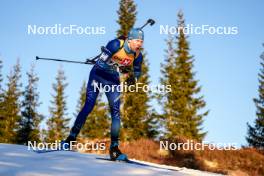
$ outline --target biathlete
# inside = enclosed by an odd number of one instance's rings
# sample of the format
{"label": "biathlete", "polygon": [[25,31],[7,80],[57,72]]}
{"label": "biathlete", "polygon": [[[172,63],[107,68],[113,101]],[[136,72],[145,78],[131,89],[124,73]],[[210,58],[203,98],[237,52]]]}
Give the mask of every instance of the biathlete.
{"label": "biathlete", "polygon": [[[104,85],[120,85],[120,73],[127,73],[132,70],[132,74],[128,78],[129,82],[131,82],[127,84],[135,83],[135,80],[139,79],[141,72],[141,66],[143,61],[143,57],[141,51],[144,39],[144,33],[141,28],[133,28],[128,34],[127,38],[120,38],[109,41],[106,46],[101,49],[102,50],[95,64],[90,72],[89,79],[87,86],[86,95],[86,100],[84,105],[82,109],[77,116],[69,135],[66,140],[62,141],[63,145],[70,146],[71,141],[75,141],[79,133],[85,122],[87,117],[91,112],[96,102],[99,91],[94,89],[94,81],[99,84]],[[112,86],[115,88],[109,92],[105,92],[109,103],[111,114],[111,142],[109,152],[111,160],[127,160],[127,155],[123,154],[118,147],[119,145],[120,119],[120,93],[117,89],[118,86]]]}

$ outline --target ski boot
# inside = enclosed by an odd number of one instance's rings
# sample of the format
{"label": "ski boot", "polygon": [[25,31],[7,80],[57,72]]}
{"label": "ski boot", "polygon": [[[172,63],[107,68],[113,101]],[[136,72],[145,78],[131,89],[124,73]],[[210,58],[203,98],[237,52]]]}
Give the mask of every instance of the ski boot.
{"label": "ski boot", "polygon": [[113,161],[117,161],[115,160],[120,161],[128,161],[128,158],[126,154],[124,154],[119,150],[118,145],[119,144],[111,144],[109,152],[110,154],[110,159]]}

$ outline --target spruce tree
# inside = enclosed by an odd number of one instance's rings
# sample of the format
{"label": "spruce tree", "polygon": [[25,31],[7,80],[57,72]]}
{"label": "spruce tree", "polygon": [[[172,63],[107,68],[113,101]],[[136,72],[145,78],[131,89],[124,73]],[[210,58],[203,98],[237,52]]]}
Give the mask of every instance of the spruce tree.
{"label": "spruce tree", "polygon": [[[3,79],[2,72],[3,64],[1,58],[0,61],[0,95],[2,95],[3,91],[2,85]],[[3,96],[0,96],[0,102],[2,97]]]}
{"label": "spruce tree", "polygon": [[[101,139],[105,138],[109,136],[109,132],[110,122],[109,114],[106,107],[107,106],[102,100],[102,93],[99,93],[96,103],[92,111],[87,118],[86,122],[81,130],[81,134],[80,136],[84,138],[95,139]],[[83,106],[85,102],[86,98],[86,82],[84,81],[81,88],[80,93],[80,97],[77,105],[77,109],[76,112],[79,113]]]}
{"label": "spruce tree", "polygon": [[[172,85],[175,84],[176,80],[175,75],[176,77],[175,66],[176,63],[175,58],[176,58],[175,53],[175,43],[174,39],[172,35],[169,35],[168,39],[165,40],[168,48],[165,51],[166,55],[165,56],[165,64],[161,63],[161,73],[162,77],[160,79],[160,84],[164,86],[164,87],[168,85],[171,88]],[[168,125],[168,121],[172,121],[173,115],[174,114],[175,114],[174,106],[173,95],[174,92],[162,92],[162,89],[160,91],[155,94],[157,98],[160,105],[162,106],[163,110],[162,114],[160,114],[161,123],[166,129],[169,124]]]}
{"label": "spruce tree", "polygon": [[79,91],[80,96],[77,102],[76,111],[76,113],[74,113],[74,117],[75,115],[76,117],[81,110],[84,105],[84,104],[86,100],[86,88],[87,82],[84,80],[81,87],[80,92]]}
{"label": "spruce tree", "polygon": [[103,139],[109,137],[110,131],[110,120],[108,108],[107,109],[108,105],[102,101],[102,94],[99,94],[97,99],[96,104],[93,110],[89,115],[85,124],[82,130],[82,133],[85,138],[94,139]]}
{"label": "spruce tree", "polygon": [[127,36],[129,31],[133,27],[136,20],[136,13],[137,15],[136,9],[136,5],[135,5],[133,0],[120,0],[119,5],[119,10],[117,11],[118,15],[118,18],[117,23],[119,24],[120,28],[117,32],[117,35],[120,36]]}
{"label": "spruce tree", "polygon": [[[135,93],[136,92],[123,92],[122,99],[123,105],[121,106],[122,110],[121,112],[122,116],[122,121],[123,127],[121,130],[121,138],[126,140],[137,139],[141,137],[153,137],[155,133],[154,130],[155,121],[151,118],[154,116],[150,116],[148,112],[149,107],[148,103],[150,96],[149,92],[144,92],[141,88],[140,91]],[[128,32],[131,30],[135,23],[136,19],[136,6],[132,0],[120,0],[120,6],[118,12],[119,19],[117,21],[121,28],[117,32],[118,36],[127,36]],[[146,58],[146,54],[144,54],[144,58],[143,60],[141,78],[137,81],[142,84],[142,86],[149,84],[148,65],[149,67],[148,62]]]}
{"label": "spruce tree", "polygon": [[207,133],[203,132],[201,126],[203,122],[203,118],[208,114],[208,111],[201,113],[201,111],[206,105],[205,101],[203,100],[203,96],[199,96],[202,87],[198,86],[198,81],[194,77],[195,75],[193,71],[194,58],[189,53],[189,44],[187,41],[187,36],[183,32],[183,28],[185,25],[182,11],[180,12],[178,14],[178,34],[175,41],[171,36],[168,41],[167,39],[168,50],[166,51],[167,57],[163,66],[162,64],[162,73],[161,84],[166,85],[171,85],[171,92],[168,92],[160,101],[162,104],[164,112],[163,117],[165,117],[166,137],[171,138],[176,136],[180,137],[184,137],[201,141]]}
{"label": "spruce tree", "polygon": [[40,105],[39,100],[39,93],[37,90],[37,83],[39,79],[37,75],[35,74],[34,69],[34,65],[32,65],[30,70],[31,71],[27,72],[28,82],[27,86],[25,87],[25,91],[23,92],[22,111],[22,117],[20,123],[20,127],[18,133],[18,143],[24,144],[30,141],[34,142],[32,141],[40,142],[40,132],[39,125],[42,120],[43,120],[43,116],[38,113],[37,108]]}
{"label": "spruce tree", "polygon": [[4,111],[3,107],[4,95],[2,85],[3,79],[2,74],[2,70],[3,64],[1,59],[0,61],[0,141],[3,141],[5,128],[5,124]]}
{"label": "spruce tree", "polygon": [[[120,27],[118,31],[117,32],[117,36],[127,36],[129,32],[133,27],[135,23],[136,19],[136,13],[137,15],[136,9],[136,5],[135,5],[133,0],[120,0],[119,5],[119,10],[117,11],[118,17],[117,23],[118,23]],[[130,117],[127,111],[127,109],[129,106],[127,102],[131,99],[131,94],[130,96],[127,92],[123,92],[122,95],[121,101],[122,101],[121,107],[122,123],[121,134],[120,132],[121,139],[129,139],[129,133],[128,129],[131,125],[128,124],[129,122]],[[121,75],[121,80],[124,81],[124,79]]]}
{"label": "spruce tree", "polygon": [[[138,91],[136,92],[124,92],[123,113],[122,119],[123,123],[123,129],[124,133],[123,136],[125,140],[129,140],[138,139],[144,137],[149,138],[153,138],[155,137],[157,133],[156,129],[157,127],[157,121],[156,116],[153,115],[153,113],[150,113],[149,108],[150,108],[149,104],[150,96],[151,98],[150,92],[146,92],[142,89],[138,89]],[[150,82],[149,83],[148,67],[149,65],[146,58],[146,53],[144,57],[144,61],[142,64],[142,71],[140,79],[138,81],[140,87],[148,86]]]}
{"label": "spruce tree", "polygon": [[[150,110],[151,106],[150,108],[149,102],[151,98],[153,98],[152,92],[150,91],[146,92],[142,89],[139,89],[134,99],[135,104],[133,106],[138,109],[134,109],[138,112],[140,122],[143,123],[143,127],[138,131],[142,130],[144,134],[140,136],[136,136],[135,139],[137,139],[141,137],[150,138],[154,138],[158,135],[158,131],[157,131],[159,119],[154,110],[155,109]],[[142,87],[146,86],[150,86],[150,77],[148,73],[149,73],[149,64],[147,56],[147,53],[142,48],[143,57],[143,61],[142,65],[141,76],[139,80],[138,79],[138,83],[140,83]],[[136,115],[132,117],[134,117],[137,115],[135,114]]]}
{"label": "spruce tree", "polygon": [[[247,141],[250,147],[251,146],[260,149],[264,150],[264,51],[260,57],[261,59],[261,67],[259,75],[259,84],[258,91],[259,95],[258,98],[254,98],[253,100],[255,104],[257,111],[256,109],[256,114],[257,118],[255,119],[254,126],[252,126],[248,123],[247,122],[248,130],[248,135],[246,138]],[[264,43],[263,46],[264,48]]]}
{"label": "spruce tree", "polygon": [[10,73],[11,74],[7,76],[8,81],[7,86],[7,90],[5,90],[3,98],[3,103],[2,107],[3,113],[0,121],[2,122],[0,123],[1,127],[0,142],[11,143],[17,143],[17,132],[19,128],[19,122],[21,118],[20,109],[21,105],[20,98],[22,93],[21,90],[22,83],[20,82],[21,76],[21,67],[18,59],[16,64],[13,68]]}
{"label": "spruce tree", "polygon": [[64,72],[61,67],[58,71],[56,78],[56,82],[52,86],[55,93],[55,95],[52,95],[53,99],[51,102],[52,105],[49,107],[51,116],[48,120],[47,123],[48,128],[47,135],[47,139],[45,139],[49,142],[53,142],[57,140],[63,140],[66,136],[67,132],[68,134],[69,129],[68,125],[70,118],[67,117],[67,110],[66,101],[65,90],[68,84],[66,82],[66,77]]}

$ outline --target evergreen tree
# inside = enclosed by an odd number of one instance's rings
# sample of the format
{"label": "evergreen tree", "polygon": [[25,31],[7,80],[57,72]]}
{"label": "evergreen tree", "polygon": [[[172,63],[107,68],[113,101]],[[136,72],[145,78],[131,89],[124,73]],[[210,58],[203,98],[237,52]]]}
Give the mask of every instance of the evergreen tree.
{"label": "evergreen tree", "polygon": [[[81,137],[85,138],[96,139],[100,139],[105,138],[109,136],[109,132],[110,120],[109,114],[106,110],[106,106],[107,106],[102,100],[102,93],[99,93],[96,104],[95,105],[92,111],[87,118],[86,122],[83,127],[81,131]],[[84,81],[82,85],[80,93],[80,97],[77,106],[77,113],[79,113],[85,102],[86,98],[86,82]]]}
{"label": "evergreen tree", "polygon": [[118,15],[119,19],[118,17],[117,23],[119,24],[120,28],[117,32],[117,35],[120,36],[127,36],[129,31],[133,27],[136,20],[136,13],[137,15],[136,9],[136,5],[135,5],[133,0],[120,0],[119,5],[119,10],[117,11]]}
{"label": "evergreen tree", "polygon": [[[165,51],[166,55],[165,56],[165,64],[161,63],[161,72],[162,76],[160,79],[160,84],[164,86],[172,86],[175,82],[175,62],[176,64],[175,59],[176,58],[175,53],[175,45],[174,47],[175,42],[173,36],[169,34],[169,38],[165,41],[168,47]],[[166,128],[168,126],[167,121],[172,121],[172,117],[174,113],[175,115],[173,104],[174,101],[172,99],[173,92],[162,92],[162,89],[160,91],[155,94],[158,100],[159,104],[163,107],[163,111],[160,115],[161,123]]]}
{"label": "evergreen tree", "polygon": [[[133,0],[120,0],[119,5],[119,10],[117,11],[118,17],[117,23],[118,23],[120,27],[118,31],[117,32],[117,36],[127,36],[129,31],[132,29],[135,23],[136,19],[136,13],[137,15],[136,9],[136,5],[135,5]],[[121,134],[120,132],[121,139],[129,139],[129,133],[128,129],[131,125],[128,124],[129,122],[130,117],[127,111],[127,109],[129,105],[127,102],[131,99],[131,94],[129,97],[129,94],[123,91],[121,101],[122,101],[121,110],[123,128],[121,128]],[[121,80],[125,81],[124,80],[124,79],[121,75]]]}
{"label": "evergreen tree", "polygon": [[47,135],[47,139],[45,139],[49,142],[53,142],[57,140],[61,140],[65,138],[66,137],[66,133],[68,133],[69,129],[68,125],[70,118],[67,117],[67,115],[66,110],[67,112],[66,101],[65,90],[68,84],[64,82],[66,82],[66,78],[63,70],[60,68],[56,77],[56,83],[53,84],[53,89],[55,93],[56,94],[51,96],[53,96],[53,100],[51,102],[52,106],[50,107],[50,111],[51,117],[48,119],[47,124],[48,128]]}
{"label": "evergreen tree", "polygon": [[[126,140],[137,139],[141,137],[153,137],[155,133],[154,132],[154,127],[155,121],[151,118],[155,116],[149,116],[148,111],[149,107],[148,102],[150,97],[149,93],[145,92],[142,89],[138,92],[123,92],[122,99],[123,105],[121,106],[122,112],[121,110],[123,127],[121,130],[121,138]],[[128,32],[132,29],[136,20],[136,6],[132,0],[120,0],[120,6],[118,12],[119,19],[117,21],[121,28],[117,31],[118,36],[127,36]],[[149,84],[148,65],[149,67],[148,62],[146,58],[144,53],[144,60],[142,66],[142,73],[141,78],[137,81],[142,84],[142,86]]]}
{"label": "evergreen tree", "polygon": [[[153,99],[153,96],[150,91],[146,93],[143,89],[139,89],[139,90],[134,98],[134,100],[135,104],[133,106],[138,108],[134,110],[140,113],[138,113],[141,123],[143,123],[143,126],[141,130],[142,130],[144,135],[140,136],[134,138],[137,139],[141,137],[154,138],[158,135],[158,131],[157,131],[159,119],[154,110],[150,110],[150,107],[149,102],[152,97]],[[142,70],[142,71],[140,79],[139,78],[138,83],[142,84],[142,87],[151,85],[150,84],[150,77],[148,73],[149,73],[149,64],[147,56],[147,52],[146,54],[142,48],[143,57]],[[132,118],[136,116],[136,115],[132,117]]]}
{"label": "evergreen tree", "polygon": [[194,79],[194,74],[192,70],[194,61],[193,57],[189,53],[189,44],[187,41],[187,36],[183,32],[184,22],[183,13],[179,11],[178,16],[178,35],[175,42],[171,36],[168,41],[167,39],[168,50],[166,51],[167,57],[163,66],[162,64],[162,73],[161,84],[166,85],[171,85],[171,92],[167,93],[160,101],[163,107],[164,112],[163,117],[165,117],[166,137],[171,138],[178,136],[186,137],[190,139],[195,139],[199,141],[203,139],[207,132],[203,132],[201,126],[203,122],[203,117],[207,115],[208,111],[201,113],[200,112],[206,105],[205,101],[203,100],[203,96],[198,96],[202,88],[198,85],[198,81]]}
{"label": "evergreen tree", "polygon": [[[3,91],[2,86],[3,79],[2,75],[2,71],[3,65],[2,60],[0,60],[0,95],[2,95]],[[0,98],[2,98],[2,96],[0,96]],[[0,100],[1,102],[1,99]]]}
{"label": "evergreen tree", "polygon": [[[156,132],[157,124],[157,120],[155,115],[149,111],[150,106],[148,104],[151,96],[150,92],[146,92],[142,89],[138,89],[138,91],[136,92],[128,92],[124,93],[123,112],[122,120],[123,124],[123,136],[125,140],[129,140],[143,138],[141,137],[154,138],[157,134],[157,130]],[[148,86],[150,82],[149,81],[148,68],[149,66],[148,61],[145,56],[147,55],[145,53],[144,55],[144,61],[142,64],[142,74],[138,82],[140,86],[141,87]]]}
{"label": "evergreen tree", "polygon": [[109,137],[110,131],[109,132],[110,122],[109,111],[106,110],[108,109],[107,107],[108,105],[102,101],[102,94],[99,94],[97,99],[96,104],[93,110],[89,115],[85,124],[82,130],[82,133],[85,138],[96,139],[102,139],[108,137]]}
{"label": "evergreen tree", "polygon": [[[256,111],[256,115],[257,117],[255,120],[254,126],[252,126],[248,123],[247,122],[248,130],[248,135],[246,138],[249,145],[255,147],[259,149],[264,149],[264,51],[260,57],[261,59],[261,67],[259,75],[259,89],[258,87],[259,96],[258,98],[254,98],[253,100],[257,109]],[[264,48],[264,43],[263,46]]]}
{"label": "evergreen tree", "polygon": [[11,71],[9,76],[7,76],[8,81],[7,85],[7,89],[4,93],[3,102],[2,108],[3,112],[2,116],[0,120],[0,130],[1,128],[0,137],[0,142],[11,143],[16,143],[17,141],[17,133],[19,126],[19,122],[21,117],[20,110],[21,105],[20,101],[20,97],[22,93],[20,89],[21,89],[22,84],[20,83],[21,75],[21,69],[20,64],[18,59],[16,64]]}
{"label": "evergreen tree", "polygon": [[29,141],[33,141],[40,142],[40,132],[39,125],[41,121],[42,119],[43,121],[43,116],[38,113],[37,108],[40,105],[39,100],[39,94],[37,91],[37,83],[39,79],[35,73],[34,70],[34,65],[32,65],[31,68],[30,72],[27,72],[28,81],[28,85],[25,87],[25,91],[23,93],[24,98],[22,102],[22,117],[20,123],[20,128],[18,132],[18,143],[24,144],[28,142]]}
{"label": "evergreen tree", "polygon": [[4,111],[3,107],[4,95],[2,85],[3,80],[2,73],[2,66],[3,68],[2,60],[0,60],[0,142],[3,141],[4,134],[5,124]]}
{"label": "evergreen tree", "polygon": [[86,88],[87,82],[84,80],[82,84],[81,89],[79,93],[80,93],[80,96],[78,100],[76,109],[76,113],[74,113],[74,117],[75,115],[76,117],[81,110],[84,105],[84,104],[86,100]]}

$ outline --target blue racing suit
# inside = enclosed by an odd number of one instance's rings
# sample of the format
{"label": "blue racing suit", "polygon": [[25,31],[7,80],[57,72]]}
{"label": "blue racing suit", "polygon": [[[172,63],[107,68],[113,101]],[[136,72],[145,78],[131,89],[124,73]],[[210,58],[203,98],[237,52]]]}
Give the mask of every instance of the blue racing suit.
{"label": "blue racing suit", "polygon": [[[102,50],[102,59],[99,57],[95,64],[90,72],[89,79],[87,86],[86,97],[86,101],[82,109],[78,114],[70,133],[69,137],[76,139],[76,138],[85,122],[87,117],[92,110],[96,102],[97,97],[100,91],[94,88],[94,81],[99,84],[101,83],[103,86],[108,85],[120,85],[120,80],[119,73],[113,63],[115,63],[119,66],[133,66],[134,75],[137,79],[140,77],[143,58],[141,53],[136,53],[129,49],[128,45],[127,40],[114,39],[107,44]],[[111,144],[116,143],[118,144],[120,127],[120,93],[117,89],[117,86],[113,86],[116,88],[114,90],[109,92],[105,92],[109,103],[111,114],[112,123],[111,124]],[[109,60],[105,62],[105,57]]]}

